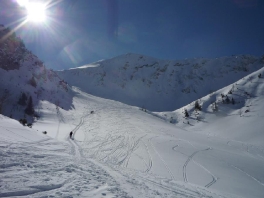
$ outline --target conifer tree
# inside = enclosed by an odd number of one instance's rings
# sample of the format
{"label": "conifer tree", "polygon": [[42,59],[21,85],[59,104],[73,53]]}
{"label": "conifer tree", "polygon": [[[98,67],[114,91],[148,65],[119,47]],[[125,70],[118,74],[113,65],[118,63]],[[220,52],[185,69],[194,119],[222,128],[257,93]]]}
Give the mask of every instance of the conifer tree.
{"label": "conifer tree", "polygon": [[33,115],[34,113],[34,109],[32,99],[32,97],[30,96],[27,106],[25,110],[25,113],[29,115]]}
{"label": "conifer tree", "polygon": [[189,113],[188,113],[187,109],[184,109],[184,111],[185,117],[189,117]]}
{"label": "conifer tree", "polygon": [[23,92],[20,97],[18,101],[18,104],[24,106],[26,105],[27,97],[25,93]]}
{"label": "conifer tree", "polygon": [[202,108],[198,101],[196,101],[195,104],[195,108],[196,110],[200,110],[201,112]]}
{"label": "conifer tree", "polygon": [[227,95],[225,101],[228,105],[230,102],[230,100],[228,96]]}

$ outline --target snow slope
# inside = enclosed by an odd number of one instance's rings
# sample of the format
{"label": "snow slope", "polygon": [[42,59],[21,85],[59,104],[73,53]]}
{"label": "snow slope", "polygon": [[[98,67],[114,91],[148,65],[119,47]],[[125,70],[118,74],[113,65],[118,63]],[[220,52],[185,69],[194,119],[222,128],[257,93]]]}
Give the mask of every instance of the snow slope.
{"label": "snow slope", "polygon": [[76,197],[124,197],[128,197],[116,182],[108,173],[98,166],[84,158],[78,145],[74,141],[70,140],[59,142],[53,139],[35,131],[35,130],[23,127],[16,121],[12,120],[0,115],[0,132],[1,136],[0,147],[0,167],[1,169],[0,174],[1,178],[0,183],[0,197]]}
{"label": "snow slope", "polygon": [[[113,103],[102,109],[95,110],[96,114],[86,118],[82,129],[85,137],[82,146],[87,156],[104,163],[127,176],[154,186],[161,193],[160,189],[169,189],[170,193],[167,195],[163,194],[157,197],[174,197],[185,188],[191,191],[191,195],[186,192],[183,197],[188,195],[195,197],[200,197],[205,190],[207,196],[242,197],[262,197],[264,192],[263,183],[264,179],[263,170],[264,148],[262,131],[251,134],[252,130],[241,131],[256,140],[249,143],[246,141],[236,141],[232,136],[232,131],[229,130],[230,134],[224,134],[220,137],[213,135],[210,136],[206,133],[183,129],[170,124],[143,112],[137,108],[124,105],[115,104]],[[263,117],[256,116],[255,127],[257,130],[263,126],[261,121]],[[221,129],[212,124],[211,129],[217,133],[221,133]],[[190,189],[190,185],[197,185],[196,190]],[[241,123],[234,119],[231,120],[239,125]],[[97,108],[93,104],[91,108]],[[206,130],[210,132],[210,127]]]}
{"label": "snow slope", "polygon": [[[80,97],[75,98],[76,109],[71,113],[82,114],[82,117],[69,119],[70,113],[62,109],[60,116],[62,116],[67,123],[59,123],[59,114],[57,119],[49,123],[50,127],[47,132],[52,135],[52,130],[59,131],[60,142],[50,138],[44,137],[36,132],[45,130],[46,125],[42,125],[40,121],[33,125],[33,130],[27,127],[23,127],[16,121],[1,116],[1,128],[0,133],[3,138],[1,142],[1,178],[0,197],[22,196],[27,197],[43,197],[47,196],[64,197],[165,197],[174,197],[177,195],[180,197],[219,197],[222,193],[216,192],[199,186],[186,183],[171,178],[164,167],[158,167],[162,162],[159,158],[155,159],[153,151],[149,144],[148,140],[152,135],[148,136],[145,132],[140,130],[139,126],[140,122],[133,128],[128,122],[123,123],[126,118],[119,119],[124,115],[128,116],[125,111],[140,116],[146,117],[149,123],[161,122],[154,117],[149,116],[136,108],[111,101],[93,97],[80,92]],[[68,139],[68,133],[70,130],[74,131],[74,141]],[[72,123],[72,127],[65,131],[64,125],[68,125]],[[133,115],[130,121],[138,121]],[[96,113],[90,114],[92,108]],[[149,162],[149,166],[145,165]],[[151,157],[153,154],[153,161]]]}
{"label": "snow slope", "polygon": [[[74,132],[74,142],[79,145],[81,159],[91,161],[105,170],[117,182],[118,188],[124,190],[128,196],[139,197],[250,197],[255,198],[264,196],[264,154],[263,133],[245,129],[239,127],[247,117],[233,116],[220,116],[231,118],[229,124],[233,122],[241,132],[251,138],[250,142],[244,138],[238,139],[239,131],[232,131],[231,124],[227,134],[222,128],[221,118],[215,118],[214,114],[207,114],[208,126],[203,128],[199,122],[193,129],[184,125],[176,126],[150,112],[144,112],[140,108],[126,105],[119,102],[95,97],[79,90],[78,88],[74,87],[75,96],[73,102],[74,109],[66,110],[50,106],[47,102],[42,104],[40,111],[45,111],[43,118],[33,125],[33,129],[39,130],[47,130],[48,135],[66,143],[70,131]],[[252,127],[257,129],[262,128],[262,115],[256,113],[254,117],[255,121]],[[263,109],[263,103],[258,103],[258,108]],[[76,197],[86,197],[80,194]],[[63,187],[56,190],[61,191]],[[261,82],[257,87],[262,86]]]}
{"label": "snow slope", "polygon": [[[264,134],[264,125],[263,121],[264,113],[264,80],[263,76],[264,72],[264,67],[259,70],[230,85],[208,95],[198,100],[199,103],[202,107],[202,111],[196,111],[194,107],[195,101],[181,108],[172,112],[162,112],[154,113],[159,117],[180,127],[188,130],[200,132],[209,136],[215,136],[224,138],[226,137],[238,141],[237,144],[240,142],[257,144],[258,145],[263,146]],[[189,113],[190,117],[185,117],[184,112],[183,114],[185,108]],[[216,104],[219,111],[213,111],[212,107]],[[231,101],[226,103],[227,98]],[[248,147],[242,143],[241,143],[244,147]],[[231,102],[233,97],[234,104]]]}
{"label": "snow slope", "polygon": [[[60,88],[47,99],[37,100],[35,108],[41,117],[33,124],[32,128],[24,127],[16,121],[0,115],[0,197],[117,197],[172,198],[179,197],[204,198],[209,197],[220,198],[264,198],[264,153],[263,130],[264,90],[263,77],[259,78],[259,74],[264,75],[264,70],[261,66],[263,60],[247,57],[238,59],[243,66],[247,65],[249,70],[254,72],[239,80],[239,76],[246,73],[233,68],[218,79],[212,71],[216,85],[203,83],[196,87],[196,92],[202,94],[208,88],[222,88],[198,100],[202,107],[202,111],[194,111],[194,101],[199,94],[182,92],[176,105],[187,104],[174,111],[160,112],[142,111],[142,107],[132,106],[113,100],[100,98],[85,92],[91,88],[110,94],[104,91],[111,83],[104,86],[95,86],[96,76],[90,79],[92,84],[80,84],[88,81],[73,76],[70,80],[73,87],[66,86],[68,90]],[[50,78],[50,87],[54,90],[61,80],[54,74],[54,78]],[[11,74],[15,77],[21,72],[27,70],[3,71],[5,79]],[[186,79],[185,83],[195,86],[197,82],[197,75],[193,75],[195,80]],[[36,87],[30,85],[23,88],[33,94]],[[166,100],[159,98],[162,110],[166,105]],[[234,98],[235,104],[225,102],[227,97]],[[78,71],[80,75],[86,74],[77,68],[63,73]],[[183,109],[189,111],[190,117],[184,118]],[[137,93],[145,93],[146,88],[140,86]],[[212,111],[212,105],[215,101],[219,111]],[[20,90],[10,82],[10,90]],[[203,81],[209,83],[212,75],[205,77]],[[74,133],[74,140],[69,139],[70,130]],[[54,102],[53,94],[59,100],[61,105]],[[102,69],[98,62],[92,69]],[[220,60],[229,62],[233,58],[224,58]],[[189,73],[188,66],[183,72]],[[110,76],[108,82],[116,78]],[[121,79],[117,78],[115,82],[119,83]],[[224,69],[219,66],[218,71]],[[165,85],[162,91],[167,90]],[[42,131],[48,132],[45,136]],[[117,65],[121,62],[118,58]],[[156,83],[164,83],[157,80]],[[229,79],[233,84],[229,85]],[[113,91],[117,88],[113,85]]]}
{"label": "snow slope", "polygon": [[[5,70],[0,67],[0,113],[18,120],[22,118],[27,118],[28,121],[32,123],[34,121],[34,117],[42,116],[36,107],[39,103],[39,101],[48,101],[56,106],[60,106],[66,109],[72,108],[72,95],[66,84],[63,80],[58,77],[56,73],[50,70],[46,69],[44,65],[40,63],[37,57],[32,54],[27,55],[19,68],[14,70]],[[27,115],[24,110],[26,109],[29,99],[31,96],[33,101],[33,105],[35,108],[35,113],[32,115]],[[23,92],[27,97],[24,105],[19,104],[19,101],[22,95]],[[32,84],[32,79],[36,82]]]}
{"label": "snow slope", "polygon": [[0,113],[18,120],[23,118],[27,119],[30,124],[37,118],[41,116],[37,109],[32,113],[25,112],[25,110],[28,106],[31,96],[32,100],[32,106],[33,108],[39,104],[39,101],[47,101],[63,108],[68,109],[72,108],[72,95],[65,81],[59,78],[57,74],[51,70],[47,69],[42,61],[36,56],[26,49],[23,42],[14,32],[7,28],[1,26],[0,29],[0,102]]}
{"label": "snow slope", "polygon": [[202,58],[181,60],[177,61],[161,60],[137,54],[126,54],[108,60],[104,60],[76,68],[61,71],[57,71],[57,74],[71,85],[78,87],[84,91],[97,96],[122,102],[127,104],[146,108],[153,111],[169,111],[177,109],[216,90],[220,89],[261,68],[264,63],[264,57],[260,58],[252,56],[246,55],[227,57],[223,57],[215,59],[208,59]]}

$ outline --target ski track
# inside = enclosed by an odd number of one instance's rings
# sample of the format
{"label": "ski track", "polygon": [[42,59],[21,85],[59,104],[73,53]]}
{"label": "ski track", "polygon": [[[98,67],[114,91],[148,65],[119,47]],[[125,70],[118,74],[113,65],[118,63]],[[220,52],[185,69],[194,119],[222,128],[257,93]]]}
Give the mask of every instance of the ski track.
{"label": "ski track", "polygon": [[[77,145],[77,143],[71,139],[69,137],[69,141],[72,146],[71,148],[72,152],[73,156],[74,155],[77,162],[80,163],[81,158],[83,158],[83,156],[81,156],[80,149],[81,149],[79,145]],[[78,125],[72,130],[73,134],[72,138],[73,136],[73,139],[75,135],[80,128],[84,123],[84,118],[88,116],[88,114],[82,116],[80,121]]]}
{"label": "ski track", "polygon": [[[138,175],[136,175],[134,176],[144,181],[145,182],[150,183],[155,186],[166,190],[172,193],[177,197],[179,196],[189,198],[195,198],[199,197],[204,198],[212,198],[212,196],[211,195],[207,195],[201,191],[203,191],[204,190],[193,189],[187,188],[184,186],[173,183],[173,185],[171,186],[166,185],[161,182],[159,183],[150,179],[148,179]],[[214,193],[212,193],[207,191],[207,193],[212,194]],[[223,197],[225,196],[220,196]]]}
{"label": "ski track", "polygon": [[[68,142],[57,142],[50,138],[44,138],[38,141],[31,141],[23,137],[19,137],[23,140],[24,138],[26,142],[20,142],[0,141],[2,149],[0,151],[0,155],[1,159],[0,164],[0,197],[18,197],[18,196],[35,198],[48,196],[53,197],[91,197],[95,196],[100,197],[120,197],[129,198],[130,196],[120,188],[120,185],[106,172],[101,168],[85,158],[84,154],[80,146],[74,141],[68,138]],[[77,132],[79,128],[83,125],[83,118],[73,131]]]}
{"label": "ski track", "polygon": [[186,171],[187,167],[187,166],[194,156],[198,153],[202,151],[206,151],[211,149],[212,148],[209,148],[205,149],[196,151],[191,155],[190,155],[186,161],[183,166],[183,174],[184,182],[188,183],[186,182],[188,182],[187,173],[187,169]]}
{"label": "ski track", "polygon": [[[197,165],[199,166],[207,172],[212,177],[212,181],[205,185],[206,188],[208,188],[213,185],[213,184],[217,182],[217,177],[216,177],[206,168],[201,164],[197,162],[194,160],[193,159],[193,158],[198,152],[211,150],[213,149],[209,147],[209,148],[203,150],[195,151],[192,155],[188,156],[188,158],[184,164],[183,167],[183,176],[184,182],[188,183],[187,170],[187,165],[188,165],[190,161],[192,161]],[[185,142],[189,144],[194,148],[196,149],[196,147],[188,141],[181,139],[177,139],[173,141],[181,141]],[[173,150],[177,152],[176,148],[180,146],[178,145],[176,145],[172,147],[172,151]],[[182,154],[186,156],[186,154],[180,152]],[[171,136],[173,136],[172,134]]]}
{"label": "ski track", "polygon": [[148,160],[149,158],[148,164],[148,166],[147,169],[143,172],[147,173],[151,170],[153,161],[151,155],[149,151],[149,147],[147,145],[144,141],[142,141],[145,147],[148,154]]}
{"label": "ski track", "polygon": [[[74,130],[74,135],[81,126],[84,131],[84,140],[82,143],[82,148],[78,155],[75,153],[79,150],[78,145],[73,145],[76,158],[79,158],[77,156],[91,157],[104,164],[111,167],[125,176],[129,174],[131,178],[137,178],[141,180],[174,193],[175,195],[179,195],[185,197],[209,197],[205,190],[208,189],[217,182],[218,178],[213,175],[207,168],[193,159],[199,152],[212,150],[210,147],[199,151],[189,140],[179,139],[174,135],[168,133],[165,128],[160,131],[167,137],[172,137],[186,144],[188,148],[193,148],[195,152],[188,156],[186,154],[182,153],[187,159],[182,166],[183,179],[185,183],[189,183],[187,166],[192,161],[197,166],[201,168],[212,177],[211,181],[205,185],[205,189],[198,189],[198,187],[194,189],[181,186],[179,188],[175,188],[169,185],[162,184],[162,179],[154,176],[151,171],[155,161],[153,161],[153,155],[157,155],[158,159],[165,167],[170,176],[169,179],[176,180],[169,166],[157,149],[153,143],[153,139],[160,137],[158,136],[147,138],[145,136],[152,134],[151,127],[148,129],[135,126],[129,122],[129,113],[124,109],[115,109],[115,106],[110,107],[108,106],[104,108],[95,108],[95,114],[87,121],[85,116],[82,117],[80,122]],[[132,155],[137,156],[142,162],[143,171],[134,170],[130,168],[129,162]],[[258,148],[254,148],[250,145],[242,145],[242,150],[246,151],[247,153],[256,152]],[[142,147],[146,152],[146,157],[144,157],[139,153],[133,153],[138,147]],[[263,184],[258,180],[240,169],[237,169],[261,184],[263,187]],[[177,149],[181,145],[179,144],[172,146],[172,150],[178,152]],[[95,131],[101,131],[100,136]],[[139,176],[143,174],[148,178]],[[261,148],[259,150],[258,154],[261,154]],[[232,147],[234,147],[230,145],[229,141],[227,144]],[[154,177],[154,180],[149,179]]]}
{"label": "ski track", "polygon": [[231,164],[230,166],[236,169],[249,177],[255,181],[259,184],[264,187],[264,183],[263,183],[251,175],[245,171],[239,168],[238,167]]}
{"label": "ski track", "polygon": [[63,122],[65,123],[64,117],[62,113],[60,111],[58,106],[56,106],[56,108],[57,114],[56,114],[58,118],[58,125],[56,133],[55,139],[59,139],[58,138],[60,127],[60,123]]}
{"label": "ski track", "polygon": [[161,156],[154,146],[152,142],[150,141],[154,138],[157,138],[157,136],[155,137],[153,137],[149,139],[148,140],[153,149],[157,155],[164,165],[167,171],[170,175],[171,179],[175,180],[175,179],[172,172],[169,167],[167,163],[165,161]]}
{"label": "ski track", "polygon": [[[133,145],[130,150],[129,157],[128,155],[127,161],[125,167],[127,168],[129,161],[131,156],[138,146],[139,143],[143,137],[145,137],[145,135],[141,137],[136,141],[133,142]],[[146,165],[146,161],[144,159],[144,161]],[[135,139],[135,138],[136,137],[132,138]]]}
{"label": "ski track", "polygon": [[[91,132],[92,130],[100,128],[95,121],[101,114],[97,112],[95,120],[89,120],[88,126],[84,126],[85,132],[85,139],[83,143],[84,147],[83,151],[88,151],[89,155],[98,160],[106,164],[111,167],[115,167],[116,165],[119,167],[123,166],[123,174],[129,170],[135,173],[131,175],[137,175],[141,173],[139,171],[128,169],[129,160],[139,143],[142,143],[146,151],[147,155],[147,159],[137,154],[134,154],[142,160],[146,168],[143,172],[146,174],[149,174],[153,165],[153,159],[150,150],[154,151],[166,169],[169,174],[171,179],[175,180],[175,178],[167,163],[162,157],[153,144],[152,139],[157,137],[148,138],[146,143],[143,139],[147,134],[151,134],[151,131],[145,131],[140,128],[136,127],[129,123],[129,119],[122,116],[121,120],[113,120],[110,115],[109,118],[108,123],[112,123],[110,127],[109,132],[104,138],[96,136],[90,140],[86,134]],[[188,181],[187,176],[187,171],[186,169],[188,164],[192,159],[194,155],[201,151],[198,151],[190,156],[188,158],[184,165],[183,172],[186,183]],[[198,166],[202,167],[205,171],[211,175],[213,179],[204,187],[208,188],[216,182],[215,177],[205,167],[200,164],[195,162]],[[144,135],[139,138],[135,141],[135,137],[131,136],[130,131],[135,131]],[[185,142],[191,146],[191,147],[195,148],[193,144],[186,140],[176,140]],[[112,111],[107,109],[110,114],[119,114],[119,111]],[[127,128],[124,131],[121,126],[125,123]],[[103,116],[99,118],[104,119]],[[173,147],[175,149],[178,145]],[[168,187],[161,187],[168,189]],[[171,192],[175,190],[170,189]],[[115,133],[111,132],[115,130]]]}
{"label": "ski track", "polygon": [[82,157],[80,153],[80,149],[79,147],[73,140],[69,139],[69,141],[71,145],[71,152],[74,157],[75,157],[75,161],[76,163],[80,163],[81,159],[81,157]]}
{"label": "ski track", "polygon": [[[254,150],[257,154],[257,155],[262,157],[262,158],[264,157],[259,154],[259,153],[264,154],[264,152],[263,148],[261,148],[257,146],[253,145],[238,141],[232,140],[228,140],[226,144],[231,147],[239,151],[241,151],[245,152],[251,156],[255,158],[256,158],[254,153],[253,152]],[[233,145],[231,144],[232,142],[237,144],[241,144],[239,145]],[[259,159],[258,157],[257,159]]]}
{"label": "ski track", "polygon": [[[134,137],[127,133],[127,130],[132,129],[128,126],[126,130],[123,131],[122,124],[125,120],[124,118],[120,120],[113,120],[110,128],[114,127],[115,130],[111,130],[105,138],[100,137],[96,136],[88,141],[88,137],[86,134],[90,132],[90,129],[99,128],[97,125],[93,125],[94,121],[90,120],[89,127],[84,127],[86,131],[85,136],[85,139],[83,143],[84,147],[84,150],[88,152],[93,157],[100,161],[111,164],[120,166],[127,167],[129,159],[133,152],[136,148],[139,142],[138,140],[134,140]],[[97,110],[96,117],[100,116],[100,114]],[[118,112],[116,111],[107,110],[112,113]],[[111,132],[115,131],[115,133]]]}

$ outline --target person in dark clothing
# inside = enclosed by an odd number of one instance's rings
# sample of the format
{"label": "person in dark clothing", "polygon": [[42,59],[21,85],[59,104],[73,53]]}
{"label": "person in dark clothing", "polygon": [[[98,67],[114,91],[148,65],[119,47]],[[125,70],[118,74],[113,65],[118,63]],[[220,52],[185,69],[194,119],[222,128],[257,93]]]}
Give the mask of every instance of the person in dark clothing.
{"label": "person in dark clothing", "polygon": [[71,130],[70,135],[71,140],[72,138],[73,132]]}

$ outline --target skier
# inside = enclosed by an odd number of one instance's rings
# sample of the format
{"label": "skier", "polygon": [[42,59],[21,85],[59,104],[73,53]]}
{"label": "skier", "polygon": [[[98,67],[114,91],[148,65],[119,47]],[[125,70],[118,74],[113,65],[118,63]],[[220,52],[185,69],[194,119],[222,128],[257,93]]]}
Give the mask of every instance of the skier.
{"label": "skier", "polygon": [[72,137],[73,133],[71,130],[70,134],[70,138],[73,139]]}

